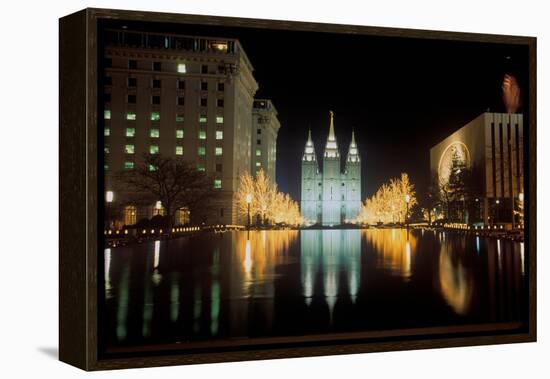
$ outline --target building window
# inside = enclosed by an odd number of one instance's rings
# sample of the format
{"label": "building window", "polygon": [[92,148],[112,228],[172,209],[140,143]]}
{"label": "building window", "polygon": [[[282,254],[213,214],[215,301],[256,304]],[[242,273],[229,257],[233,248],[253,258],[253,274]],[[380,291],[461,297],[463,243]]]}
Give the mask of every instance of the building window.
{"label": "building window", "polygon": [[104,152],[105,154],[109,154],[110,152],[110,146],[107,144],[105,144],[104,147]]}
{"label": "building window", "polygon": [[137,78],[128,78],[127,81],[127,86],[131,88],[137,87]]}
{"label": "building window", "polygon": [[154,165],[149,164],[148,168],[150,172],[151,171],[156,171],[157,169],[158,168]]}
{"label": "building window", "polygon": [[218,91],[222,91],[223,93],[224,89],[224,84],[223,82],[219,82],[218,85]]}
{"label": "building window", "polygon": [[134,70],[132,69],[137,69],[137,61],[135,60],[129,60],[128,63],[128,68]]}
{"label": "building window", "polygon": [[125,136],[128,137],[135,137],[135,128],[126,128],[125,131]]}
{"label": "building window", "polygon": [[198,146],[198,155],[201,156],[205,156],[206,154],[206,148],[204,146],[200,146],[199,148]]}
{"label": "building window", "polygon": [[177,99],[177,103],[179,106],[183,106],[185,103],[185,98],[182,96],[178,96]]}
{"label": "building window", "polygon": [[159,121],[160,119],[160,112],[156,111],[155,112],[151,112],[150,119],[152,121]]}
{"label": "building window", "polygon": [[214,188],[217,189],[221,189],[222,185],[221,179],[214,179]]}
{"label": "building window", "polygon": [[205,171],[205,165],[203,163],[199,163],[197,166],[197,170],[203,172]]}
{"label": "building window", "polygon": [[183,155],[183,146],[176,146],[175,151],[176,155]]}
{"label": "building window", "polygon": [[160,130],[156,128],[152,128],[154,129],[150,129],[149,137],[150,136],[152,138],[159,138],[160,136]]}
{"label": "building window", "polygon": [[153,79],[152,83],[152,87],[155,88],[161,88],[161,80],[159,79]]}
{"label": "building window", "polygon": [[261,139],[257,139],[257,144],[260,145],[261,145]]}
{"label": "building window", "polygon": [[176,122],[184,122],[184,115],[180,113],[178,114],[176,114]]}
{"label": "building window", "polygon": [[261,167],[261,162],[257,161],[259,162],[256,162],[256,165],[255,163],[256,167]]}
{"label": "building window", "polygon": [[159,152],[159,146],[157,145],[150,145],[149,148],[149,153],[152,154],[158,154]]}
{"label": "building window", "polygon": [[106,103],[110,103],[111,101],[111,93],[104,93],[104,100]]}
{"label": "building window", "polygon": [[216,140],[222,140],[223,138],[223,131],[218,131],[220,130],[216,131]]}
{"label": "building window", "polygon": [[161,102],[161,97],[157,95],[153,95],[151,100],[153,105],[159,105]]}
{"label": "building window", "polygon": [[224,107],[224,99],[217,99],[217,106],[220,107]]}
{"label": "building window", "polygon": [[104,136],[110,136],[110,128],[106,127],[105,129],[104,127]]}
{"label": "building window", "polygon": [[198,138],[202,140],[205,140],[206,138],[206,131],[204,130],[199,130],[199,133]]}
{"label": "building window", "polygon": [[207,98],[201,98],[200,101],[200,106],[205,107],[207,106]]}
{"label": "building window", "polygon": [[107,171],[109,169],[109,165],[108,164],[104,164],[104,171]]}
{"label": "building window", "polygon": [[222,172],[222,165],[221,163],[217,163],[216,166],[216,172]]}
{"label": "building window", "polygon": [[109,120],[107,119],[111,119],[111,111],[109,110],[104,110],[104,119]]}
{"label": "building window", "polygon": [[185,80],[180,80],[182,79],[178,80],[178,89],[183,90],[185,89]]}
{"label": "building window", "polygon": [[215,155],[217,156],[221,156],[223,154],[223,150],[222,147],[216,147],[215,150]]}
{"label": "building window", "polygon": [[131,205],[124,207],[124,215],[125,225],[132,225],[136,224],[137,218],[137,210],[135,206]]}
{"label": "building window", "polygon": [[135,150],[135,148],[133,144],[126,144],[125,147],[125,154],[134,154]]}
{"label": "building window", "polygon": [[134,168],[134,162],[132,161],[125,161],[124,164],[124,169],[125,169],[129,170]]}
{"label": "building window", "polygon": [[135,121],[137,116],[135,112],[127,112],[126,116],[126,120]]}
{"label": "building window", "polygon": [[112,59],[110,58],[105,58],[104,61],[104,65],[107,69],[108,68],[112,67]]}
{"label": "building window", "polygon": [[161,71],[161,62],[153,62],[153,70],[156,71]]}
{"label": "building window", "polygon": [[216,123],[219,124],[223,124],[224,122],[224,117],[222,116],[216,116]]}
{"label": "building window", "polygon": [[203,74],[207,74],[208,72],[208,65],[201,65],[201,73]]}
{"label": "building window", "polygon": [[256,149],[256,156],[261,156],[262,154],[262,153],[261,149]]}
{"label": "building window", "polygon": [[109,86],[113,85],[112,84],[112,77],[110,76],[105,76],[104,79],[104,85]]}
{"label": "building window", "polygon": [[179,139],[183,139],[184,137],[184,130],[182,129],[176,129],[176,138]]}
{"label": "building window", "polygon": [[177,66],[177,72],[180,73],[186,73],[186,64],[184,63],[179,63]]}
{"label": "building window", "polygon": [[199,122],[202,123],[207,123],[207,116],[205,115],[200,115],[199,118]]}
{"label": "building window", "polygon": [[208,90],[208,83],[206,81],[202,81],[204,82],[201,82],[201,90],[206,91]]}
{"label": "building window", "polygon": [[257,133],[258,135],[261,134],[262,130],[260,127],[258,130],[257,128]]}
{"label": "building window", "polygon": [[131,104],[135,104],[136,102],[136,95],[130,94],[128,95],[127,96],[127,103]]}

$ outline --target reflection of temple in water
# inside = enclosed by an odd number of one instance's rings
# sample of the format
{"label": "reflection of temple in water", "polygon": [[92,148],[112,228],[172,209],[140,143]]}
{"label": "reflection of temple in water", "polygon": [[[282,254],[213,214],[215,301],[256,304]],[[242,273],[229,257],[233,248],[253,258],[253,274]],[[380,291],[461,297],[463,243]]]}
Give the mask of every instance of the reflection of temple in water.
{"label": "reflection of temple in water", "polygon": [[[303,294],[306,304],[310,305],[314,297],[319,296],[324,298],[328,306],[331,319],[337,299],[341,296],[349,296],[354,303],[356,300],[360,283],[361,263],[361,238],[360,230],[302,230],[300,235],[301,247],[301,273]],[[343,278],[347,283],[347,288],[339,288]],[[322,293],[314,292],[322,287]],[[341,279],[340,275],[348,275]],[[319,287],[317,281],[321,282]]]}

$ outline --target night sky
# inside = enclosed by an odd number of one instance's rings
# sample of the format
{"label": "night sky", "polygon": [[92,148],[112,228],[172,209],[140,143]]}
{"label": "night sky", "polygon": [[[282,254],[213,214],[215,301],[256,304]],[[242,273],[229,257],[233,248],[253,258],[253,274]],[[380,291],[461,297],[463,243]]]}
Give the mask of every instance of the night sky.
{"label": "night sky", "polygon": [[[254,68],[254,75],[260,86],[256,98],[271,98],[278,111],[281,124],[277,144],[277,182],[280,190],[287,192],[295,199],[300,199],[300,181],[301,159],[307,137],[307,129],[311,127],[317,155],[321,159],[328,132],[330,110],[334,110],[336,135],[343,161],[346,155],[353,127],[362,158],[362,197],[371,196],[384,182],[406,171],[421,194],[429,183],[429,149],[447,136],[484,111],[504,111],[501,92],[502,79],[505,73],[516,75],[524,94],[526,89],[528,56],[526,46],[397,38],[229,27],[222,27],[148,23],[145,29],[138,24],[124,23],[130,29],[233,38],[239,39]],[[524,98],[524,108],[528,101]]]}

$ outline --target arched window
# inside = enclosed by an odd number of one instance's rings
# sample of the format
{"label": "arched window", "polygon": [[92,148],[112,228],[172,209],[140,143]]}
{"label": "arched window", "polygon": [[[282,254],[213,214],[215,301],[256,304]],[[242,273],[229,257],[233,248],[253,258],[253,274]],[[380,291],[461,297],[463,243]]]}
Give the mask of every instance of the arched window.
{"label": "arched window", "polygon": [[124,221],[125,225],[132,225],[136,224],[137,214],[137,208],[133,205],[129,205],[124,208]]}

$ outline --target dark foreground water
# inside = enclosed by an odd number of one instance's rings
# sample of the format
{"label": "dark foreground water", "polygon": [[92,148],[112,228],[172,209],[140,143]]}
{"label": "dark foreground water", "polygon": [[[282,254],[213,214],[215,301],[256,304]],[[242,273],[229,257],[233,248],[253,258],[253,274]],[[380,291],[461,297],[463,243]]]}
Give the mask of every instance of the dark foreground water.
{"label": "dark foreground water", "polygon": [[525,261],[523,243],[430,231],[414,230],[369,229],[363,230],[253,231],[210,234],[167,241],[159,241],[105,250],[105,305],[103,309],[104,342],[109,347],[117,347],[224,339],[295,335],[518,321],[524,320]]}

